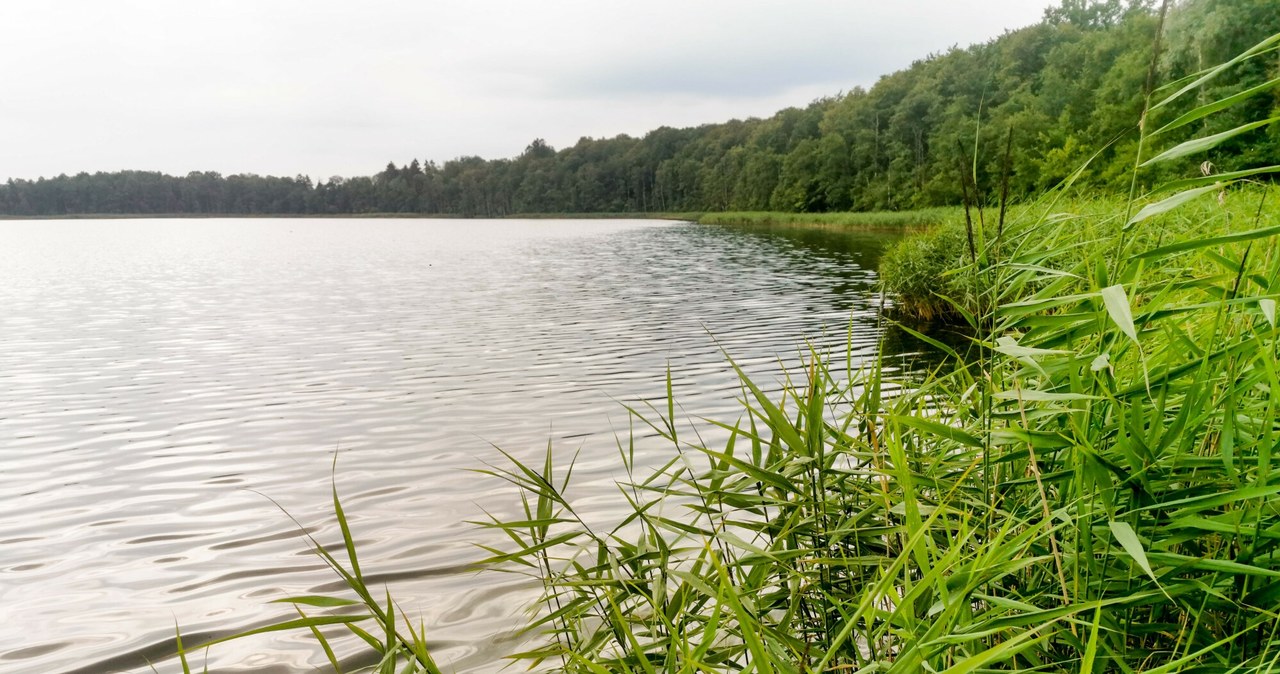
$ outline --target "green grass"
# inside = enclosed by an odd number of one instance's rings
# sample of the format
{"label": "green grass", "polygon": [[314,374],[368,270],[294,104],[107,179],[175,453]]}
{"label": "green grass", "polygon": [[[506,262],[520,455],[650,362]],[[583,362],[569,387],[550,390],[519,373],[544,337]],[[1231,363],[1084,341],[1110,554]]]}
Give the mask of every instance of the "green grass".
{"label": "green grass", "polygon": [[856,212],[810,213],[762,212],[732,212],[704,213],[696,220],[703,224],[738,225],[829,225],[853,227],[902,229],[923,227],[940,224],[963,216],[960,208],[931,208],[906,211]]}
{"label": "green grass", "polygon": [[[204,642],[194,647],[185,646],[179,629],[176,639],[177,654],[183,674],[191,674],[189,656],[223,643],[270,632],[306,630],[312,634],[335,673],[343,671],[338,658],[322,628],[342,627],[359,638],[377,656],[375,665],[366,671],[391,674],[441,674],[441,670],[428,650],[425,628],[420,622],[416,627],[387,591],[370,587],[361,568],[358,553],[338,492],[335,479],[332,489],[332,503],[335,517],[342,535],[343,547],[336,554],[323,546],[296,519],[292,520],[310,543],[313,551],[345,584],[347,596],[329,596],[313,595],[284,597],[273,601],[291,605],[299,617]],[[324,611],[326,615],[308,615],[316,609]],[[337,458],[335,454],[334,465],[336,471]]]}
{"label": "green grass", "polygon": [[[1153,248],[1165,242],[1243,231],[1253,227],[1280,224],[1280,206],[1258,211],[1266,191],[1261,187],[1245,183],[1226,187],[1218,193],[1207,195],[1180,208],[1151,218],[1142,226],[1125,231],[1127,201],[1120,196],[1048,195],[1032,203],[1011,206],[1010,218],[1016,222],[1038,221],[1042,223],[1034,234],[1012,229],[1004,242],[997,242],[997,223],[988,221],[982,229],[984,238],[991,241],[991,255],[1007,254],[1008,246],[1028,244],[1013,240],[1025,236],[1046,237],[1060,249],[1046,254],[1036,262],[1059,272],[1078,267],[1087,260],[1113,256],[1122,238],[1125,249]],[[903,318],[961,320],[964,313],[980,312],[981,278],[972,274],[964,216],[949,219],[923,233],[911,235],[892,245],[881,258],[879,272],[883,285],[895,300],[897,314]],[[1058,285],[1065,294],[1087,287],[1082,278],[1079,282]],[[1206,260],[1199,260],[1205,265],[1193,272],[1211,273],[1214,267]],[[1161,197],[1160,193],[1138,201],[1134,209]],[[1038,284],[1017,287],[1018,292],[1027,292]],[[1005,292],[1000,299],[1010,302],[1015,298]]]}
{"label": "green grass", "polygon": [[[879,365],[855,371],[852,358],[810,351],[804,365],[785,374],[782,392],[770,395],[740,371],[742,415],[718,445],[679,432],[670,384],[665,406],[632,410],[634,423],[651,428],[671,445],[668,464],[642,470],[624,439],[619,459],[628,476],[617,485],[631,512],[607,529],[588,525],[573,508],[572,462],[558,463],[549,449],[539,466],[510,460],[480,471],[519,487],[522,515],[479,523],[503,534],[504,546],[487,550],[486,570],[531,575],[543,588],[528,629],[530,647],[512,656],[530,666],[574,672],[903,673],[1049,672],[1110,673],[1212,672],[1250,674],[1280,671],[1280,363],[1276,309],[1280,294],[1280,232],[1275,195],[1220,176],[1128,199],[1064,202],[1055,195],[1014,211],[1004,226],[963,228],[953,237],[962,259],[938,265],[965,291],[946,301],[972,327],[974,348],[904,387]],[[311,629],[328,619],[360,631],[356,618],[378,626],[380,637],[356,630],[382,658],[378,671],[434,671],[420,629],[398,628],[395,603],[366,587],[336,491],[333,505],[344,536],[346,562],[315,546],[350,589],[340,598],[293,598],[294,603],[347,610],[278,626]]]}
{"label": "green grass", "polygon": [[575,212],[573,213],[520,213],[502,216],[503,219],[652,219],[663,220],[696,221],[702,216],[702,212]]}

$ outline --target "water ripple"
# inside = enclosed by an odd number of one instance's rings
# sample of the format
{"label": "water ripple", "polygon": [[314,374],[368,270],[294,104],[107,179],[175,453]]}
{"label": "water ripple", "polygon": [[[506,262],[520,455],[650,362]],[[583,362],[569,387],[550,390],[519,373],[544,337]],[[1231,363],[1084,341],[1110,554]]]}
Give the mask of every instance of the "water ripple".
{"label": "water ripple", "polygon": [[[688,415],[734,420],[739,390],[724,353],[776,391],[778,362],[796,362],[804,338],[820,349],[844,350],[850,328],[855,356],[871,357],[876,347],[873,263],[880,240],[641,221],[119,220],[0,222],[0,513],[0,663],[7,672],[141,671],[170,651],[175,618],[191,643],[288,617],[290,608],[266,602],[276,597],[338,590],[335,579],[307,549],[307,540],[264,494],[289,510],[322,545],[341,543],[329,503],[330,462],[338,449],[338,482],[368,568],[428,630],[441,658],[459,671],[496,671],[515,643],[520,604],[535,590],[526,580],[473,574],[481,506],[502,516],[517,507],[511,489],[470,472],[484,461],[501,462],[495,445],[528,459],[551,443],[580,454],[574,498],[596,519],[622,512],[609,482],[617,476],[615,433],[629,431],[624,404],[660,401],[670,366],[674,391]],[[323,662],[307,635],[282,635],[214,648],[207,664],[222,671],[309,671]],[[659,462],[669,450],[637,428],[644,462]],[[338,640],[339,652],[359,657],[359,643]]]}

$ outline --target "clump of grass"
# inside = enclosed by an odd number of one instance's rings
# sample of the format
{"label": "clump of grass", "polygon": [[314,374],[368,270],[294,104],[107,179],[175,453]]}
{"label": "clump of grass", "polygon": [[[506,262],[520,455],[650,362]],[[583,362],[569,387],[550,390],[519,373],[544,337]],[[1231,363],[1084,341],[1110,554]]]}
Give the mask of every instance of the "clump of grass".
{"label": "clump of grass", "polygon": [[[1059,248],[1039,262],[1059,274],[1100,256],[1111,258],[1121,232],[1127,232],[1127,247],[1154,247],[1168,241],[1193,239],[1206,234],[1239,231],[1253,226],[1266,189],[1258,184],[1241,183],[1219,187],[1212,196],[1222,195],[1222,199],[1208,198],[1190,202],[1178,209],[1152,217],[1143,227],[1126,227],[1126,201],[1118,196],[1048,195],[1031,203],[1010,206],[1010,219],[1019,222],[1036,221],[1042,223],[1034,235],[1055,242]],[[978,301],[993,279],[974,274],[967,247],[964,220],[951,220],[920,234],[914,234],[890,245],[881,259],[878,271],[882,285],[894,300],[896,316],[905,320],[963,320],[963,315],[982,311]],[[990,243],[988,254],[1001,255],[998,240],[1012,245],[1017,236],[1028,236],[1015,230],[999,238],[994,223],[989,223],[982,234]],[[1082,280],[1060,286],[1061,292],[1068,293],[1084,289],[1088,285]],[[1258,221],[1264,224],[1277,222],[1277,209],[1264,210]],[[1019,293],[1041,286],[1035,283],[1016,287]],[[1003,299],[1010,302],[1014,297],[1005,291]],[[1188,272],[1209,272],[1210,266],[1205,268]]]}
{"label": "clump of grass", "polygon": [[933,228],[926,232],[907,237],[893,244],[882,256],[879,267],[879,274],[882,285],[894,297],[895,308],[900,315],[919,320],[930,320],[954,316],[955,303],[976,309],[975,293],[971,275],[955,273],[967,267],[967,233],[963,221],[956,219]]}

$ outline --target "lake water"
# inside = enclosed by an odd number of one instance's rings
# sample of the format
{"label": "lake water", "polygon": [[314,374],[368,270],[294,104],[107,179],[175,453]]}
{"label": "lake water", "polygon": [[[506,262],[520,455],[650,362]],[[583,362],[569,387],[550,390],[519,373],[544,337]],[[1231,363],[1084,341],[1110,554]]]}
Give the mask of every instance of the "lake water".
{"label": "lake water", "polygon": [[[340,540],[330,503],[331,464],[337,451],[337,483],[374,585],[387,584],[404,609],[425,623],[445,671],[497,671],[530,588],[516,577],[469,571],[486,536],[466,522],[482,512],[514,513],[514,494],[499,483],[468,471],[502,459],[495,445],[523,458],[539,457],[549,441],[565,456],[579,450],[577,504],[592,516],[607,519],[620,510],[610,481],[619,476],[615,435],[629,427],[623,404],[662,399],[669,364],[677,399],[688,417],[737,418],[736,383],[721,348],[765,383],[777,382],[780,361],[795,362],[802,339],[843,351],[850,326],[855,357],[873,358],[877,347],[874,265],[886,235],[807,229],[725,228],[655,221],[221,220],[0,221],[0,672],[150,671],[146,663],[172,651],[175,622],[191,643],[290,616],[289,606],[267,602],[282,596],[336,591],[335,581],[270,496],[326,544]],[[217,671],[310,671],[325,660],[308,635],[261,637],[213,648],[206,662]],[[641,438],[648,459],[665,459],[671,448]]]}

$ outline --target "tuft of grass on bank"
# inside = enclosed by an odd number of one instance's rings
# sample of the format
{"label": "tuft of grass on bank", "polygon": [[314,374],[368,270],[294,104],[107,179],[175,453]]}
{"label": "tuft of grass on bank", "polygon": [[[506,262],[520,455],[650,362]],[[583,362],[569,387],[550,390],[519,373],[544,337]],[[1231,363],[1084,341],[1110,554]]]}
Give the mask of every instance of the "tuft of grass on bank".
{"label": "tuft of grass on bank", "polygon": [[[1150,249],[1171,241],[1187,240],[1208,235],[1228,235],[1254,228],[1280,225],[1280,203],[1263,208],[1268,187],[1250,183],[1231,184],[1173,210],[1152,217],[1140,227],[1126,227],[1127,215],[1170,195],[1158,192],[1131,205],[1121,196],[1106,196],[1058,198],[1052,193],[1032,203],[1011,206],[1010,219],[1017,221],[1037,220],[1043,223],[1033,235],[1049,254],[1035,262],[1064,274],[1074,274],[1078,282],[1060,281],[1058,286],[1068,293],[1084,289],[1089,271],[1081,268],[1086,262],[1113,255],[1121,250]],[[928,320],[940,318],[956,321],[980,311],[982,277],[973,275],[966,226],[962,215],[924,232],[911,235],[891,244],[880,260],[879,273],[884,288],[894,299],[898,317]],[[1015,261],[1031,242],[1016,237],[1032,236],[1011,231],[1002,241],[995,222],[989,220],[981,227],[981,239],[990,242],[989,255]],[[1185,274],[1213,274],[1217,267],[1202,259],[1198,268],[1166,267],[1148,271],[1168,273],[1168,282],[1175,282]],[[1047,276],[1037,283],[1005,289],[1000,298],[1006,302],[1020,299],[1015,293],[1030,293],[1047,281]]]}
{"label": "tuft of grass on bank", "polygon": [[954,220],[963,215],[959,207],[942,207],[905,211],[805,213],[769,212],[728,212],[704,213],[696,220],[702,224],[733,225],[826,225],[869,228],[888,228],[897,229],[927,227]]}

